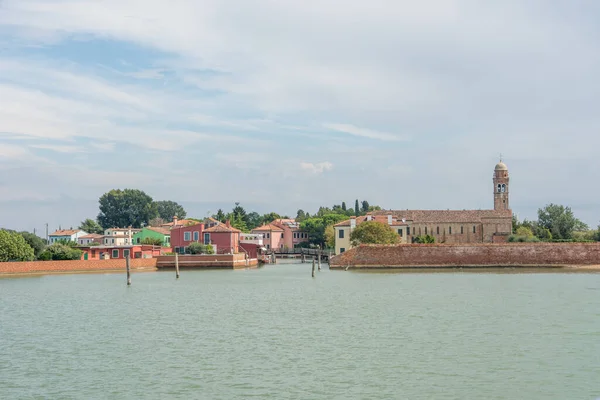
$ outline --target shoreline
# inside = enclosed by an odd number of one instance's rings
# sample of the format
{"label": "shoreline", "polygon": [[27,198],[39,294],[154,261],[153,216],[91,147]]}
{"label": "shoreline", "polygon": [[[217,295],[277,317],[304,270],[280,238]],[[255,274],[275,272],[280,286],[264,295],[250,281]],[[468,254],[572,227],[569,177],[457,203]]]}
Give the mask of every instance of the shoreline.
{"label": "shoreline", "polygon": [[[110,273],[112,274],[117,273],[121,273],[126,274],[126,270],[122,269],[87,269],[83,270],[64,270],[58,271],[54,270],[46,271],[17,272],[4,272],[0,271],[0,279],[4,278],[15,277],[21,277],[51,275],[81,274],[89,274]],[[139,272],[158,272],[159,270],[155,267],[150,267],[148,268],[132,268],[130,273]]]}

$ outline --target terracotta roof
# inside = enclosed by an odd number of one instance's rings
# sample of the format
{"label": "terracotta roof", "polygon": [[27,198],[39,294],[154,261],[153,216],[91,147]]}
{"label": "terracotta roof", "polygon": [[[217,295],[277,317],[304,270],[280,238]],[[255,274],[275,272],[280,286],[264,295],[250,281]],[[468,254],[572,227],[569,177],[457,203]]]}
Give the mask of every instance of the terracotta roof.
{"label": "terracotta roof", "polygon": [[372,213],[373,216],[382,216],[386,217],[388,213],[392,214],[394,218],[400,220],[404,218],[408,221],[412,221],[416,223],[467,223],[472,222],[476,223],[481,221],[486,218],[512,218],[512,210],[497,211],[495,210],[391,210],[389,211],[377,211]]}
{"label": "terracotta roof", "polygon": [[269,223],[271,224],[266,224],[264,225],[253,229],[252,232],[257,231],[281,231],[283,232],[284,230],[273,223]]}
{"label": "terracotta roof", "polygon": [[[186,219],[182,219],[177,221],[177,225],[175,226],[186,226],[193,225],[199,223],[198,221]],[[162,223],[161,227],[173,226],[174,224],[174,222],[171,222],[163,224]]]}
{"label": "terracotta roof", "polygon": [[[388,220],[387,215],[383,216],[372,216],[372,221],[378,222],[388,225]],[[389,226],[403,226],[408,224],[402,222],[402,221],[392,217],[392,224]],[[356,226],[364,222],[367,222],[368,220],[367,216],[361,216],[356,218]],[[349,219],[334,225],[335,226],[350,226],[350,219]]]}
{"label": "terracotta roof", "polygon": [[82,231],[79,229],[74,230],[70,229],[72,230],[58,230],[48,236],[70,236]]}
{"label": "terracotta roof", "polygon": [[147,227],[146,229],[159,233],[165,235],[170,235],[170,231],[171,232],[168,228],[160,227]]}
{"label": "terracotta roof", "polygon": [[83,235],[85,236],[81,236],[77,239],[98,239],[106,237],[104,236],[106,235],[91,233],[93,234]]}
{"label": "terracotta roof", "polygon": [[241,233],[241,231],[235,228],[226,225],[221,223],[205,230],[203,232],[207,233],[220,232],[224,232]]}
{"label": "terracotta roof", "polygon": [[[185,225],[179,225],[179,224],[171,228],[171,232],[173,230],[179,229],[186,228],[198,225],[203,225],[203,223],[202,222],[192,221],[194,222],[193,224],[189,224],[184,226]],[[168,229],[168,228],[163,227],[163,228]]]}

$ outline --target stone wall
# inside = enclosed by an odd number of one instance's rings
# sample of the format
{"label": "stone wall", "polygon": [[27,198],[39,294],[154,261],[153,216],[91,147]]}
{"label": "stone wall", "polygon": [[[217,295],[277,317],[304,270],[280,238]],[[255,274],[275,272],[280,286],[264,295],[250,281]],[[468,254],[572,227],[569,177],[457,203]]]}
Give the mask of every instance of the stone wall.
{"label": "stone wall", "polygon": [[[13,262],[0,262],[0,274],[44,273],[59,272],[83,272],[100,271],[121,270],[125,271],[126,267],[126,259],[111,259],[107,260],[87,260],[51,261]],[[148,259],[131,259],[130,269],[156,269],[156,258]]]}
{"label": "stone wall", "polygon": [[[234,269],[252,267],[258,265],[258,260],[254,258],[246,259],[246,255],[242,253],[235,254],[195,255],[179,255],[178,258],[179,268],[215,268]],[[175,268],[175,256],[161,256],[157,258],[157,268]]]}
{"label": "stone wall", "polygon": [[345,268],[349,266],[355,268],[366,268],[419,267],[484,267],[511,266],[528,267],[587,265],[600,265],[600,243],[507,243],[503,244],[458,244],[454,245],[442,244],[420,245],[416,244],[393,246],[370,246],[364,245],[350,250],[331,259],[330,268]]}

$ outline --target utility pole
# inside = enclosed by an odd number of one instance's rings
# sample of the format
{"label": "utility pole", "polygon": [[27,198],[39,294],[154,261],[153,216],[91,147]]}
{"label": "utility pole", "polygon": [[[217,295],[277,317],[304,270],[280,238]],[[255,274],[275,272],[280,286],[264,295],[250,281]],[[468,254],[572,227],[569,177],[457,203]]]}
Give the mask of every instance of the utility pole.
{"label": "utility pole", "polygon": [[49,241],[48,230],[48,223],[45,224],[46,232],[46,242],[47,246],[49,244],[48,239]]}

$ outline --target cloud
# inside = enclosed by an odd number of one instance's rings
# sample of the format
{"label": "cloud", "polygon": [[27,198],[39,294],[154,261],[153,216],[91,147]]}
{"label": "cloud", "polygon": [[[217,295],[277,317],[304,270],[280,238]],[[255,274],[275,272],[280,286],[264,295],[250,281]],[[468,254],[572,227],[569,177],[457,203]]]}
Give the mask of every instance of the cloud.
{"label": "cloud", "polygon": [[66,145],[60,145],[42,144],[38,144],[36,145],[30,145],[31,148],[33,148],[49,150],[61,153],[80,153],[85,151],[84,149],[78,146]]}
{"label": "cloud", "polygon": [[355,136],[385,141],[400,141],[409,140],[404,136],[396,135],[388,133],[376,131],[370,129],[360,128],[350,124],[336,124],[328,123],[323,125],[325,128],[339,132],[344,133]]}
{"label": "cloud", "polygon": [[323,162],[315,163],[301,162],[299,167],[303,170],[310,172],[314,174],[322,174],[323,172],[332,170],[333,166],[334,165],[330,162]]}

